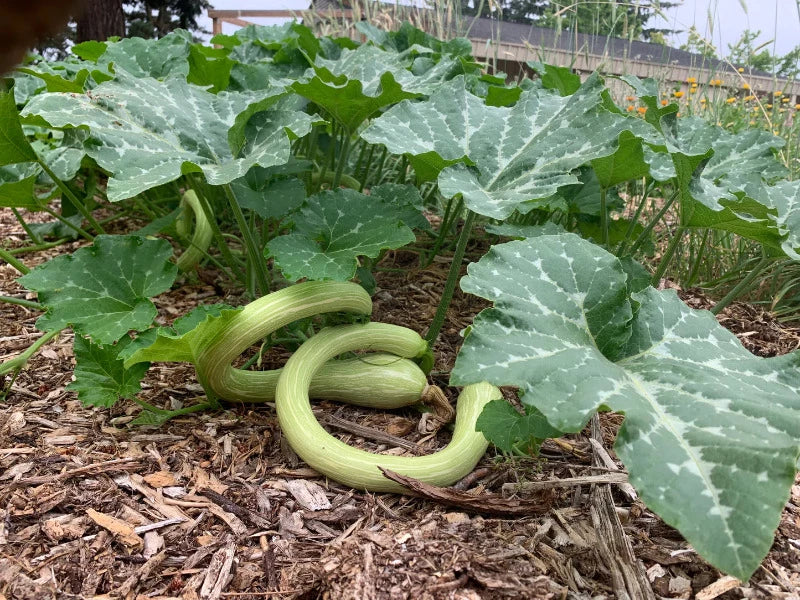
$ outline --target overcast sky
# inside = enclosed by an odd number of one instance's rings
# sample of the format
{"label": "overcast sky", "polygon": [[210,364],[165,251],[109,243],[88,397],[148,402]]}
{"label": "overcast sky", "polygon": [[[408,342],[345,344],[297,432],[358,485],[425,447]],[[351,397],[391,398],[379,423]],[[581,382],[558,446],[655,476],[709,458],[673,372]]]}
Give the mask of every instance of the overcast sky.
{"label": "overcast sky", "polygon": [[[652,20],[653,26],[686,31],[693,24],[701,34],[711,40],[722,56],[728,53],[728,44],[734,44],[746,29],[762,31],[755,45],[768,42],[770,51],[782,55],[800,43],[800,16],[798,12],[798,0],[683,0],[680,6],[665,11],[666,20]],[[212,7],[219,9],[287,9],[302,10],[308,6],[309,0],[211,0]],[[679,34],[670,40],[675,47],[685,40],[685,34]],[[211,29],[210,19],[205,19],[202,24],[207,29]],[[256,21],[266,24],[281,21],[260,19]],[[234,31],[235,27],[226,26],[224,32]]]}

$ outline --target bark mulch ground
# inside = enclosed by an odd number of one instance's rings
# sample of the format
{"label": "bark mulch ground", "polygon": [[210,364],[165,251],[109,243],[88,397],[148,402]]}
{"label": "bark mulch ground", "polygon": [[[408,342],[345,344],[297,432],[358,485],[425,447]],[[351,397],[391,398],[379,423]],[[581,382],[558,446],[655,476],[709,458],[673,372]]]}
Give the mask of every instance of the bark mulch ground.
{"label": "bark mulch ground", "polygon": [[[511,462],[491,449],[473,473],[451,490],[419,490],[440,496],[435,500],[401,495],[360,493],[323,478],[300,462],[283,441],[272,405],[240,406],[178,418],[157,429],[127,426],[140,410],[134,402],[122,402],[109,409],[83,407],[65,387],[72,379],[71,334],[64,333],[33,359],[0,409],[0,598],[230,598],[379,599],[632,598],[800,598],[800,480],[784,510],[773,549],[748,585],[724,576],[699,558],[681,537],[646,508],[625,483],[625,474],[610,449],[621,418],[606,414],[580,434],[545,443],[540,457]],[[448,266],[445,260],[419,270],[415,254],[402,250],[388,255],[382,267],[410,269],[379,273],[373,320],[401,324],[422,332],[433,316]],[[448,433],[427,434],[413,408],[385,413],[322,402],[319,409],[338,418],[333,433],[349,443],[375,451],[403,452],[385,441],[400,438],[433,452],[447,443]],[[800,345],[800,330],[779,324],[765,312],[736,303],[719,318],[753,353],[769,356],[794,350]],[[177,408],[203,397],[191,366],[158,363],[150,369],[140,398],[154,405]],[[157,300],[161,322],[168,323],[200,303],[242,300],[224,296],[214,273],[207,271]],[[483,303],[457,293],[439,342],[433,380],[444,386],[464,329]],[[35,311],[0,303],[0,361],[17,355],[37,338]],[[0,211],[0,238],[7,248],[24,243],[10,212]],[[0,289],[4,295],[22,295],[12,268],[0,264]],[[700,292],[680,292],[692,307],[710,306]],[[45,252],[23,257],[31,267],[49,256]]]}

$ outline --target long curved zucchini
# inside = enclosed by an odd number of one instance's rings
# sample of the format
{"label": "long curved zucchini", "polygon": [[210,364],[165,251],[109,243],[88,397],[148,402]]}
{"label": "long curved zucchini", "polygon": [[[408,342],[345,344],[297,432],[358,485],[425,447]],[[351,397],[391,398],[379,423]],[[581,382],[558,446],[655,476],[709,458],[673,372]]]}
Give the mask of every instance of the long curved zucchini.
{"label": "long curved zucchini", "polygon": [[242,371],[237,375],[236,370],[231,364],[233,360],[258,340],[297,320],[328,312],[346,312],[368,316],[372,310],[372,299],[361,286],[350,282],[312,281],[294,285],[264,296],[250,303],[219,331],[215,331],[212,339],[201,345],[195,357],[195,365],[200,381],[206,389],[210,389],[224,399],[235,399],[241,394],[238,385],[242,379]]}
{"label": "long curved zucchini", "polygon": [[[267,295],[250,303],[210,340],[203,340],[195,357],[195,365],[199,379],[206,390],[210,390],[222,399],[235,402],[266,402],[274,399],[280,370],[266,371],[244,371],[231,366],[232,361],[255,342],[293,321],[328,312],[347,312],[369,316],[372,309],[371,299],[361,286],[350,282],[303,282]],[[314,377],[311,387],[311,396],[360,405],[371,405],[376,395],[381,398],[381,408],[396,408],[427,401],[430,389],[425,374],[413,361],[390,355],[374,355],[345,361],[333,361],[327,365]],[[422,358],[429,358],[427,352]]]}
{"label": "long curved zucchini", "polygon": [[458,400],[455,428],[452,440],[446,448],[429,456],[407,457],[375,454],[351,447],[335,438],[323,429],[314,416],[309,401],[309,387],[314,374],[329,360],[342,353],[357,350],[387,351],[403,357],[419,356],[426,348],[426,343],[417,333],[402,327],[379,323],[371,323],[363,325],[348,325],[324,329],[301,346],[288,361],[279,379],[276,395],[276,409],[281,428],[293,450],[307,463],[321,473],[335,480],[358,489],[379,492],[404,492],[404,487],[384,477],[378,466],[436,485],[448,485],[467,475],[485,452],[488,444],[482,433],[475,431],[475,422],[487,402],[501,397],[499,389],[487,383],[474,384],[464,388]]}
{"label": "long curved zucchini", "polygon": [[[343,402],[354,405],[386,409],[392,409],[419,403],[428,388],[427,378],[417,364],[410,360],[386,353],[376,353],[344,360],[329,361],[312,377],[309,393],[309,397]],[[277,384],[283,368],[265,371],[248,371],[233,369],[227,375],[228,387],[224,400],[246,403],[260,403],[274,400]]]}

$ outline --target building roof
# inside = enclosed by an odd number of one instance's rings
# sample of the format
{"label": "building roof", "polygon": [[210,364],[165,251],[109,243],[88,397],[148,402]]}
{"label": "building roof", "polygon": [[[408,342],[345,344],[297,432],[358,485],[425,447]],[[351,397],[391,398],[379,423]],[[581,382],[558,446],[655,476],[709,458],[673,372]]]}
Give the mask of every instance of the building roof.
{"label": "building roof", "polygon": [[[541,48],[545,61],[547,49],[556,49],[578,54],[585,53],[597,55],[606,55],[617,58],[693,68],[730,70],[730,65],[724,61],[655,43],[582,33],[538,27],[532,25],[508,22],[485,18],[464,17],[461,35],[471,39],[490,40]],[[748,70],[749,74],[770,77],[771,74],[756,70]]]}

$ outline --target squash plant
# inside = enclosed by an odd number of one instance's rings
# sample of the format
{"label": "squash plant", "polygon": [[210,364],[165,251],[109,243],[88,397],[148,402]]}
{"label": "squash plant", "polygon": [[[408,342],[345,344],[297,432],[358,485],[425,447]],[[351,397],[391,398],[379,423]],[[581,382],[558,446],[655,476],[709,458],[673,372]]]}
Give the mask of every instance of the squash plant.
{"label": "squash plant", "polygon": [[[506,239],[469,267],[461,289],[493,302],[468,329],[451,380],[465,386],[479,431],[504,452],[529,451],[543,438],[580,430],[598,409],[626,414],[615,447],[644,501],[716,567],[746,580],[765,556],[795,474],[800,450],[799,354],[763,360],[752,356],[706,312],[690,310],[672,293],[655,290],[687,230],[729,231],[761,245],[760,269],[781,259],[797,259],[800,246],[800,189],[775,157],[784,141],[762,130],[731,134],[713,125],[677,116],[677,105],[661,106],[655,81],[623,78],[647,109],[643,119],[620,110],[599,73],[582,81],[567,69],[531,62],[533,77],[510,83],[502,73],[487,74],[470,56],[468,40],[439,41],[407,24],[394,33],[359,24],[368,42],[317,36],[300,24],[250,28],[213,38],[217,49],[194,43],[184,31],[156,40],[79,43],[65,62],[31,64],[0,92],[0,206],[12,210],[38,249],[46,244],[20,209],[49,212],[62,226],[54,246],[72,232],[92,244],[29,271],[19,251],[0,250],[0,257],[22,273],[20,283],[38,294],[38,302],[0,297],[42,311],[40,340],[21,356],[0,366],[0,375],[16,376],[31,355],[66,326],[75,331],[75,390],[83,403],[104,406],[135,396],[150,361],[177,360],[195,363],[208,401],[172,412],[147,404],[139,422],[161,423],[172,416],[218,406],[219,398],[243,402],[276,399],[300,447],[308,414],[281,408],[309,393],[369,404],[363,388],[380,385],[387,407],[417,401],[426,395],[425,368],[458,280],[467,243],[477,223]],[[289,322],[327,313],[325,324],[360,321],[369,315],[373,268],[385,251],[416,243],[433,254],[453,247],[452,268],[425,341],[405,333],[414,352],[369,362],[327,361],[338,352],[357,348],[373,329],[349,325],[314,335],[315,324]],[[152,299],[205,261],[215,266],[254,300],[247,307],[203,306],[168,327],[155,327]],[[267,373],[231,367],[231,361],[253,343],[298,345],[308,337],[286,371]],[[132,214],[150,223],[128,235],[106,236],[97,208],[114,219]],[[640,264],[660,230],[672,232],[660,261],[651,273]],[[520,388],[525,415],[494,399],[493,384]],[[370,476],[352,484],[378,490],[373,459],[348,453]],[[473,459],[486,442],[462,424],[458,435]],[[717,311],[749,287],[756,269],[717,304]],[[633,182],[640,190],[628,212],[618,190]],[[433,470],[463,471],[448,452]],[[442,210],[441,226],[432,229],[421,210]],[[655,211],[646,209],[652,198],[664,199]],[[313,362],[316,377],[302,371]]]}

